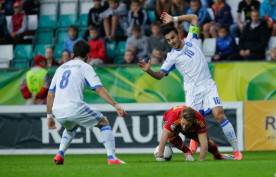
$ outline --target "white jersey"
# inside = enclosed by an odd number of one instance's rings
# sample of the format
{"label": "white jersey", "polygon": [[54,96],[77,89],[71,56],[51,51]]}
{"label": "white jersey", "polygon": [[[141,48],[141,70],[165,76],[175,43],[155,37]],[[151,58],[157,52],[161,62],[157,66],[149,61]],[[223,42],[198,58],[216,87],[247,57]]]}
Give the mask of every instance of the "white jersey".
{"label": "white jersey", "polygon": [[203,53],[200,48],[199,41],[196,34],[192,32],[189,32],[187,38],[183,41],[184,45],[182,49],[176,50],[178,49],[173,49],[167,54],[167,58],[166,59],[161,67],[161,71],[162,71],[168,74],[171,70],[175,68],[180,72],[183,77],[184,81],[184,89],[186,90],[190,88],[191,87],[195,87],[199,84],[200,84],[206,80],[211,80],[211,77],[207,62]]}
{"label": "white jersey", "polygon": [[55,116],[60,118],[67,117],[77,114],[83,110],[88,108],[83,100],[83,93],[85,85],[87,85],[94,90],[98,87],[103,86],[99,78],[96,74],[94,70],[91,66],[80,59],[77,58],[69,61],[62,65],[57,69],[50,86],[49,91],[55,93],[55,96],[52,110]]}

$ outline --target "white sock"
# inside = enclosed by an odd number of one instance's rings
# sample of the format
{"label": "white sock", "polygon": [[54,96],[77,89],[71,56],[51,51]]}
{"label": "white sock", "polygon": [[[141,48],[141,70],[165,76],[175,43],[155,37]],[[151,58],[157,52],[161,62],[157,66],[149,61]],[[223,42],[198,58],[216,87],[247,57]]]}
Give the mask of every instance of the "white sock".
{"label": "white sock", "polygon": [[112,133],[112,130],[110,125],[106,125],[106,126],[101,127],[101,134],[103,141],[103,143],[107,152],[108,159],[116,159],[115,152],[115,139]]}
{"label": "white sock", "polygon": [[228,141],[231,145],[234,151],[239,151],[238,146],[238,141],[233,127],[231,123],[228,119],[225,118],[221,123],[220,125]]}
{"label": "white sock", "polygon": [[72,141],[76,134],[76,129],[72,130],[73,131],[69,131],[65,129],[64,129],[61,140],[59,150],[59,155],[60,153],[63,157],[66,150],[67,150]]}

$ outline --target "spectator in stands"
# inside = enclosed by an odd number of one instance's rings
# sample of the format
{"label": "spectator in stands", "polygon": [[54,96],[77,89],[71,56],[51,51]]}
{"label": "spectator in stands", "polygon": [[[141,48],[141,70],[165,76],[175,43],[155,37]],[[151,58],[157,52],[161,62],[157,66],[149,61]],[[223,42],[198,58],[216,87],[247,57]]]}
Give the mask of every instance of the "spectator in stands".
{"label": "spectator in stands", "polygon": [[8,30],[10,37],[12,41],[13,42],[17,43],[22,41],[23,39],[23,35],[26,30],[27,24],[26,16],[24,12],[22,10],[22,6],[21,2],[15,2],[13,6],[14,8],[14,13],[11,18],[11,20],[8,25]]}
{"label": "spectator in stands", "polygon": [[171,11],[170,10],[172,6],[172,0],[156,0],[156,5],[155,10],[157,14],[157,19],[160,19],[160,17],[162,13],[163,11],[164,13],[164,11],[169,13],[170,15]]}
{"label": "spectator in stands", "polygon": [[[242,30],[246,23],[246,22],[250,21],[250,14],[252,10],[258,10],[260,6],[260,2],[257,0],[243,0],[239,2],[238,6],[237,15],[237,20],[236,18],[237,23],[233,24],[230,29],[231,30],[231,34],[233,37],[237,37],[238,35]],[[245,20],[244,22],[242,19],[242,13],[244,14]]]}
{"label": "spectator in stands", "polygon": [[[116,31],[118,30],[118,27],[120,27],[122,31],[127,29],[127,14],[128,12],[126,4],[123,3],[118,0],[108,0],[109,6],[109,8],[102,13],[101,16],[103,19],[104,29],[106,38],[109,39],[115,39],[116,35]],[[126,35],[127,33],[127,31],[123,31],[125,32]]]}
{"label": "spectator in stands", "polygon": [[[198,17],[198,25],[199,25],[201,29],[203,25],[211,21],[212,20],[209,14],[207,9],[206,8],[201,6],[201,4],[200,0],[191,0],[190,3],[190,7],[187,11],[187,14],[196,14]],[[187,33],[189,28],[189,23],[185,22],[184,25],[184,29]]]}
{"label": "spectator in stands", "polygon": [[233,58],[237,56],[236,54],[236,51],[237,47],[235,43],[235,39],[229,34],[229,30],[228,27],[224,26],[221,26],[218,31],[218,37],[216,40],[216,50],[215,54],[212,58],[212,61],[217,61],[228,60],[235,59]]}
{"label": "spectator in stands", "polygon": [[100,35],[103,36],[104,36],[104,33],[103,20],[100,16],[100,14],[106,10],[108,5],[105,2],[103,6],[102,4],[102,0],[93,0],[94,4],[94,6],[89,10],[88,19],[88,23],[87,23],[89,27],[91,26],[100,29]]}
{"label": "spectator in stands", "polygon": [[160,29],[160,23],[158,22],[156,22],[151,24],[151,36],[149,37],[148,44],[148,54],[151,55],[154,50],[155,49],[159,51],[163,51],[164,53],[169,52],[170,48],[167,43],[165,39],[161,34]]}
{"label": "spectator in stands", "polygon": [[14,11],[13,6],[16,1],[17,0],[4,0],[4,10],[6,15],[13,15]]}
{"label": "spectator in stands", "polygon": [[7,28],[7,23],[4,12],[3,7],[3,2],[4,4],[3,0],[1,1],[0,2],[0,45],[2,42],[2,44],[7,42],[8,31]]}
{"label": "spectator in stands", "polygon": [[136,51],[136,55],[138,59],[146,58],[148,55],[147,56],[148,44],[148,38],[145,36],[141,34],[141,30],[140,26],[136,25],[134,25],[132,29],[132,36],[128,37],[126,43],[126,49],[130,49]]}
{"label": "spectator in stands", "polygon": [[65,63],[71,59],[70,54],[71,53],[66,50],[65,49],[62,53],[61,60],[60,59],[60,64],[64,64]]}
{"label": "spectator in stands", "polygon": [[136,54],[134,53],[136,52],[131,49],[127,49],[124,54],[124,64],[132,64],[137,63],[137,61],[135,56]]}
{"label": "spectator in stands", "polygon": [[39,0],[24,0],[23,5],[23,9],[25,13],[29,15],[32,14],[38,14],[39,10],[40,2]]}
{"label": "spectator in stands", "polygon": [[63,49],[64,50],[66,50],[71,53],[70,54],[71,56],[73,53],[73,48],[74,44],[80,40],[81,40],[78,36],[78,29],[77,27],[72,25],[72,27],[71,25],[68,29],[68,37],[64,40]]}
{"label": "spectator in stands", "polygon": [[52,47],[47,47],[45,50],[45,57],[47,61],[47,67],[49,68],[57,66],[59,66],[59,65],[54,58],[54,52]]}
{"label": "spectator in stands", "polygon": [[208,38],[211,37],[216,38],[217,36],[217,30],[220,25],[228,26],[232,25],[233,21],[233,19],[231,13],[231,9],[229,5],[224,1],[226,0],[218,0],[212,5],[212,9],[214,13],[214,18],[215,16],[214,22],[210,22],[203,25],[203,32],[204,38]]}
{"label": "spectator in stands", "polygon": [[265,58],[265,50],[268,43],[269,37],[270,37],[269,32],[267,25],[267,23],[259,18],[259,12],[255,10],[254,10],[252,11],[251,12],[251,22],[247,23],[241,35],[239,42],[239,49],[240,49],[239,53],[241,58],[247,60],[264,60]]}
{"label": "spectator in stands", "polygon": [[276,0],[263,0],[263,1],[260,8],[260,17],[266,21],[267,21],[267,22],[269,26],[272,30],[272,36],[276,36]]}
{"label": "spectator in stands", "polygon": [[105,44],[104,40],[99,37],[99,33],[97,28],[93,27],[90,27],[89,31],[90,35],[90,39],[88,43],[89,43],[90,49],[88,58],[87,63],[92,64],[90,65],[95,65],[102,64],[106,62],[106,51]]}
{"label": "spectator in stands", "polygon": [[160,50],[156,49],[154,49],[151,54],[150,57],[150,63],[153,64],[161,64],[163,61],[165,57],[164,56],[164,52]]}
{"label": "spectator in stands", "polygon": [[272,61],[276,62],[276,47],[272,48],[269,52],[269,56],[270,54],[269,59],[271,61]]}
{"label": "spectator in stands", "polygon": [[147,13],[141,6],[141,4],[139,0],[132,0],[131,3],[130,11],[128,13],[128,24],[127,35],[130,36],[131,34],[131,30],[134,25],[138,25],[142,28],[141,29],[142,34],[145,34],[145,30],[147,27],[148,18]]}
{"label": "spectator in stands", "polygon": [[186,8],[187,4],[186,3],[184,0],[172,0],[171,10],[171,14],[172,16],[176,16],[183,15],[187,9]]}
{"label": "spectator in stands", "polygon": [[46,58],[40,55],[38,55],[34,57],[34,66],[26,73],[26,77],[23,81],[21,85],[21,92],[26,102],[26,104],[45,104],[49,85],[49,79],[47,75],[47,70],[45,69],[47,64]]}

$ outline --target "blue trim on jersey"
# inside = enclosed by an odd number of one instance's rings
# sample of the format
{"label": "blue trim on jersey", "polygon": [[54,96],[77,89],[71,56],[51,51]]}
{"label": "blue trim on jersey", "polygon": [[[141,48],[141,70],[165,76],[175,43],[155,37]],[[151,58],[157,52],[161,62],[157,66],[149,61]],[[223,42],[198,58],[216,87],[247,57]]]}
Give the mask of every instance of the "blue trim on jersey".
{"label": "blue trim on jersey", "polygon": [[100,85],[97,85],[91,88],[94,90],[96,90],[98,88],[103,87],[103,86],[99,84]]}
{"label": "blue trim on jersey", "polygon": [[90,84],[85,78],[85,84],[89,86],[92,90],[95,90],[100,87],[104,87],[100,84],[95,86],[94,87],[90,85]]}
{"label": "blue trim on jersey", "polygon": [[55,85],[53,89],[49,89],[48,91],[52,93],[55,93],[56,89],[56,87]]}
{"label": "blue trim on jersey", "polygon": [[175,64],[173,65],[172,66],[169,70],[161,69],[159,70],[165,73],[166,75],[170,74],[168,73],[175,69]]}
{"label": "blue trim on jersey", "polygon": [[202,110],[199,110],[199,112],[200,112],[203,117],[204,115],[204,117],[209,115],[211,113],[212,109],[208,108],[206,111]]}
{"label": "blue trim on jersey", "polygon": [[230,123],[228,119],[225,119],[220,125],[222,128],[228,124],[229,123]]}
{"label": "blue trim on jersey", "polygon": [[112,126],[107,125],[105,126],[100,129],[101,131],[112,130],[111,127]]}

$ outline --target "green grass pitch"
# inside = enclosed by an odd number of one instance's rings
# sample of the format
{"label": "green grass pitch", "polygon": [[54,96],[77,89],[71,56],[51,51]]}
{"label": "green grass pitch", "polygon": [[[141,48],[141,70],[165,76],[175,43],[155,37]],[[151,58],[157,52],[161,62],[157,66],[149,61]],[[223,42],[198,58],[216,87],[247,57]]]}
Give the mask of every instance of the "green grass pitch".
{"label": "green grass pitch", "polygon": [[179,177],[276,177],[276,152],[245,152],[243,161],[216,161],[212,160],[210,154],[205,162],[201,162],[197,161],[193,162],[184,162],[182,154],[174,154],[172,161],[168,162],[156,162],[151,154],[139,154],[135,155],[123,154],[119,155],[120,158],[127,162],[127,164],[118,166],[108,166],[106,162],[106,155],[67,155],[63,166],[55,166],[52,161],[53,155],[33,155],[11,156],[0,156],[0,177],[41,177],[83,177],[87,176],[92,177],[174,177],[172,176]]}

